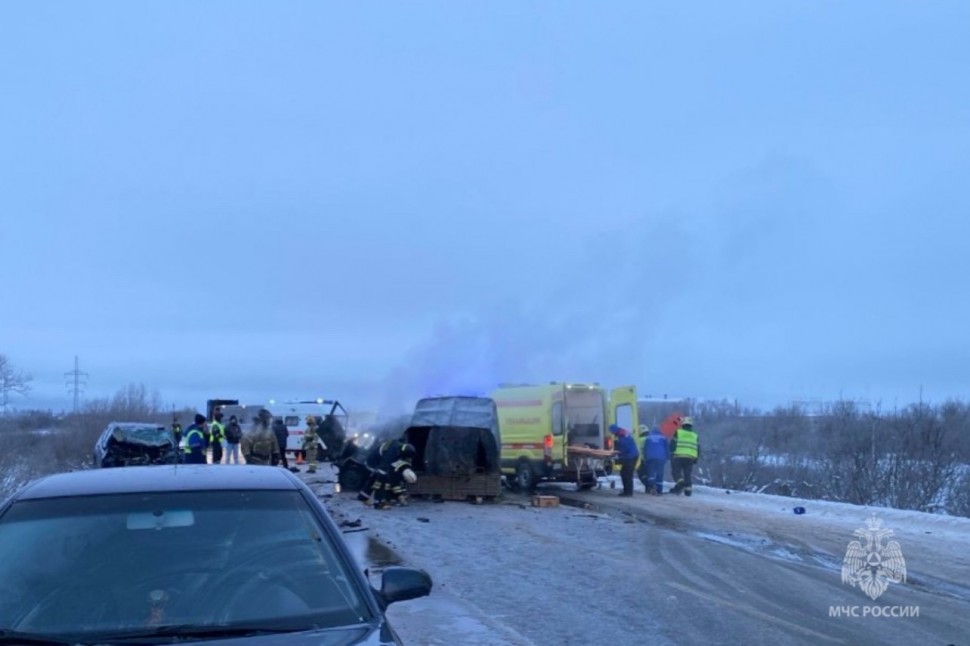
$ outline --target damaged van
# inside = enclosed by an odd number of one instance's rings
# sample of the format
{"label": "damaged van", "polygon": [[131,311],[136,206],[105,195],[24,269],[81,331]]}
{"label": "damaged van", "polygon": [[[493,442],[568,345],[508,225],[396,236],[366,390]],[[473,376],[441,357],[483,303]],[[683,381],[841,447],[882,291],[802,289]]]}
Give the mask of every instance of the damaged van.
{"label": "damaged van", "polygon": [[404,440],[415,446],[416,454],[413,465],[418,480],[407,488],[410,495],[423,495],[450,500],[472,499],[479,501],[496,497],[501,493],[501,477],[500,462],[501,436],[495,402],[490,397],[444,396],[421,399],[416,405],[408,427],[404,433]]}

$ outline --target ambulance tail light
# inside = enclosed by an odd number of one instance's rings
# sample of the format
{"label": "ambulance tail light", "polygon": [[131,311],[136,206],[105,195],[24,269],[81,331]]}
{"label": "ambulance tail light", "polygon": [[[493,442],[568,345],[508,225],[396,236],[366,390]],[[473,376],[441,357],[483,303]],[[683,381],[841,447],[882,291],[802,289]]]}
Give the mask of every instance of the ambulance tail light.
{"label": "ambulance tail light", "polygon": [[552,462],[553,437],[551,434],[547,434],[544,438],[544,460],[547,462]]}
{"label": "ambulance tail light", "polygon": [[606,450],[611,451],[614,449],[614,443],[613,438],[609,437],[605,439],[605,444]]}

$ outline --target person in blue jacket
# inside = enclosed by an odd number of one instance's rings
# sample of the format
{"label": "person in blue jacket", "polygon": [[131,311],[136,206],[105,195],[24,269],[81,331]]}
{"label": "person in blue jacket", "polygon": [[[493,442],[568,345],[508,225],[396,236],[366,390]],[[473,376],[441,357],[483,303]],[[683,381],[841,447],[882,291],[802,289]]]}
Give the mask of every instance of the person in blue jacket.
{"label": "person in blue jacket", "polygon": [[205,455],[206,443],[205,439],[206,433],[205,427],[206,417],[200,414],[196,414],[194,420],[195,423],[188,427],[183,434],[183,462],[189,464],[206,464],[206,457]]}
{"label": "person in blue jacket", "polygon": [[664,474],[666,463],[669,458],[669,446],[667,438],[661,433],[659,427],[653,427],[645,438],[643,443],[644,469],[643,480],[647,493],[658,495],[663,493]]}
{"label": "person in blue jacket", "polygon": [[615,448],[618,453],[617,459],[621,466],[620,472],[623,490],[619,495],[629,497],[633,496],[633,481],[634,473],[639,456],[639,451],[633,438],[629,431],[614,424],[609,427],[610,432],[615,436]]}

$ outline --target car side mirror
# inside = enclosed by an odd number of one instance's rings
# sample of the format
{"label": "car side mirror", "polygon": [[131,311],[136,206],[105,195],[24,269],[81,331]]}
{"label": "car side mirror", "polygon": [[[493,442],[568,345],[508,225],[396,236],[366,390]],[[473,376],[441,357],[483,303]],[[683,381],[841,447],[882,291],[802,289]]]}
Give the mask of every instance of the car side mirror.
{"label": "car side mirror", "polygon": [[377,595],[381,604],[385,608],[392,603],[427,596],[431,593],[432,581],[430,575],[423,570],[403,567],[388,567],[382,574],[381,588]]}

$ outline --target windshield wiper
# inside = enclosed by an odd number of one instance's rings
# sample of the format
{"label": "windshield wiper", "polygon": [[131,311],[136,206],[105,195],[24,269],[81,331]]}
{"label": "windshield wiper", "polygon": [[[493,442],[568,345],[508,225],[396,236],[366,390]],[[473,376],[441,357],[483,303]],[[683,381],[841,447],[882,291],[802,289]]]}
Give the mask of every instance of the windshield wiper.
{"label": "windshield wiper", "polygon": [[0,630],[0,644],[10,644],[8,645],[22,644],[26,646],[43,645],[54,645],[77,644],[77,640],[51,635],[45,635],[41,633],[35,633],[23,632],[8,629],[4,630]]}
{"label": "windshield wiper", "polygon": [[205,625],[187,624],[185,625],[169,625],[161,626],[123,633],[107,633],[89,638],[89,643],[104,644],[112,644],[137,641],[143,639],[163,637],[177,637],[190,640],[194,639],[251,636],[270,634],[280,634],[313,630],[315,627],[280,628],[252,625]]}

